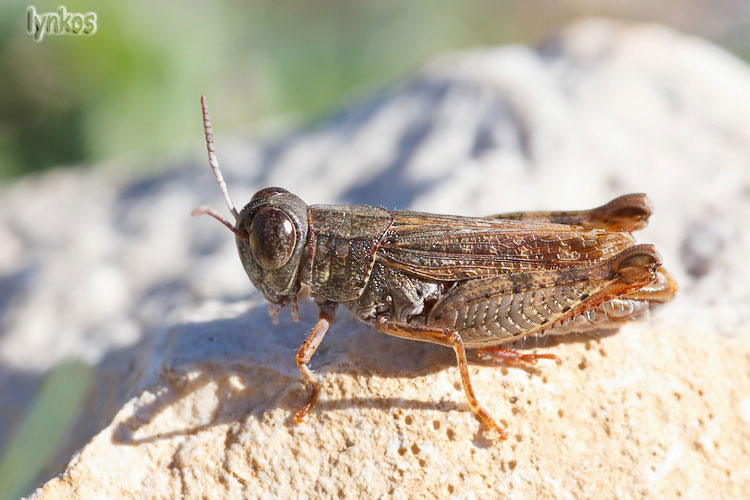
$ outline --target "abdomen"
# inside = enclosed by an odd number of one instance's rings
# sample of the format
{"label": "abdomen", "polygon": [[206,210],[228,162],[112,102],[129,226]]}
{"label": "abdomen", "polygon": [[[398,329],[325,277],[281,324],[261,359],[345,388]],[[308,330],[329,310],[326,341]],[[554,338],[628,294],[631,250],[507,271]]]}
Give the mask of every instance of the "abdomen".
{"label": "abdomen", "polygon": [[580,305],[587,299],[597,293],[604,283],[582,282],[558,285],[515,292],[502,293],[478,298],[464,297],[463,301],[442,301],[435,305],[428,319],[428,324],[454,329],[458,331],[467,347],[484,347],[514,341],[529,335],[538,334],[546,327],[550,327]]}

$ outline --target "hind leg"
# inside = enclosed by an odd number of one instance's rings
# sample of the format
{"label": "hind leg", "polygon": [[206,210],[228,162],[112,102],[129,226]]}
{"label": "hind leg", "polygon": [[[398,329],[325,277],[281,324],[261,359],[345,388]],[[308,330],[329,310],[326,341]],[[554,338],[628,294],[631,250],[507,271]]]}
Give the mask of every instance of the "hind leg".
{"label": "hind leg", "polygon": [[539,359],[549,359],[555,361],[556,365],[561,365],[561,359],[553,354],[544,353],[540,354],[523,354],[513,350],[503,348],[496,346],[484,348],[478,350],[478,356],[483,359],[490,359],[508,365],[518,365],[523,363],[536,364]]}
{"label": "hind leg", "polygon": [[619,231],[633,231],[642,229],[647,226],[647,221],[653,210],[651,203],[644,194],[628,194],[616,198],[604,205],[590,210],[578,211],[536,212],[517,212],[493,215],[486,218],[531,221],[575,225],[585,227],[598,228]]}

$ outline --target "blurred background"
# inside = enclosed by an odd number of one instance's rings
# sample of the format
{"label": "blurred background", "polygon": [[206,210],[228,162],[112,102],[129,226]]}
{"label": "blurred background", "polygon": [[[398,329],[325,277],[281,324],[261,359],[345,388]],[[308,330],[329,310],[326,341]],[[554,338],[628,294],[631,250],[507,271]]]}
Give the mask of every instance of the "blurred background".
{"label": "blurred background", "polygon": [[[36,43],[26,31],[26,13],[30,3],[6,0],[0,4],[0,185],[53,168],[72,167],[107,169],[123,177],[138,177],[204,150],[198,96],[208,94],[216,125],[228,144],[228,136],[248,140],[319,121],[356,100],[402,80],[437,53],[472,47],[516,43],[535,44],[577,18],[592,16],[661,23],[716,42],[745,60],[750,60],[750,2],[743,0],[592,1],[588,0],[411,0],[371,0],[181,1],[34,1],[37,13],[55,12],[61,4],[71,13],[96,12],[97,32],[92,36],[48,36]],[[39,392],[23,418],[0,414],[0,472],[0,499],[19,497],[44,478],[40,476],[91,385],[92,370],[83,363],[71,362],[57,365],[39,385]],[[6,270],[0,261],[0,304],[3,300]]]}
{"label": "blurred background", "polygon": [[746,59],[750,57],[750,2],[739,0],[600,1],[582,0],[470,0],[459,2],[440,0],[320,0],[177,2],[38,1],[33,4],[39,13],[53,12],[62,4],[71,12],[97,12],[99,29],[94,36],[47,36],[38,44],[26,32],[26,10],[30,3],[5,0],[0,7],[0,179],[7,179],[55,167],[98,164],[106,167],[151,170],[166,157],[185,155],[188,148],[202,148],[197,100],[201,92],[209,95],[213,113],[222,117],[220,128],[240,135],[257,134],[318,119],[359,96],[404,77],[435,53],[481,45],[536,42],[573,19],[592,15],[663,23],[714,41]]}

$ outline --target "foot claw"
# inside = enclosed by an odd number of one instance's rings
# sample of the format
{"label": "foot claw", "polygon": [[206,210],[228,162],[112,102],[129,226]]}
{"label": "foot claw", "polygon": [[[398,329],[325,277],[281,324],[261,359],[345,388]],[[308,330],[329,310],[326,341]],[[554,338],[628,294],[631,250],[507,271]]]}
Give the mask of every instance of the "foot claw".
{"label": "foot claw", "polygon": [[308,400],[303,407],[296,411],[294,415],[296,423],[299,424],[303,422],[305,417],[309,411],[313,408],[318,398],[319,392],[317,386],[313,386],[313,389]]}
{"label": "foot claw", "polygon": [[539,359],[549,359],[554,361],[558,366],[562,363],[559,357],[553,354],[546,353],[536,354],[522,354],[516,351],[495,347],[490,347],[479,350],[478,355],[481,359],[485,355],[494,360],[510,365],[517,365],[523,363],[527,363],[535,365]]}
{"label": "foot claw", "polygon": [[561,362],[560,358],[553,354],[542,353],[544,354],[526,354],[520,356],[519,361],[523,362],[527,362],[535,365],[538,359],[550,359],[554,361],[557,365],[561,365]]}
{"label": "foot claw", "polygon": [[488,427],[494,430],[498,435],[498,439],[503,440],[507,440],[509,436],[494,420],[484,409],[480,408],[474,412],[478,419]]}
{"label": "foot claw", "polygon": [[294,417],[295,421],[296,424],[300,424],[303,423],[308,411],[311,407],[311,405],[307,404],[302,408],[294,413]]}

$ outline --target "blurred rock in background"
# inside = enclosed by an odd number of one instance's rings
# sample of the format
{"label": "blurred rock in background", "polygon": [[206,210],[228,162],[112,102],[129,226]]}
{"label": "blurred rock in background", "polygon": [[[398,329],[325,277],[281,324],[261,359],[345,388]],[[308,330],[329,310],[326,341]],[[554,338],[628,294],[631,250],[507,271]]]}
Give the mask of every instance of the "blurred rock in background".
{"label": "blurred rock in background", "polygon": [[[0,178],[66,165],[95,164],[130,171],[151,171],[164,167],[163,157],[183,156],[186,149],[195,148],[194,138],[199,131],[192,104],[195,94],[211,94],[214,111],[223,117],[223,129],[245,135],[317,118],[373,90],[397,82],[435,54],[454,49],[512,43],[534,43],[580,16],[608,16],[633,21],[658,22],[712,40],[743,58],[750,58],[750,4],[742,0],[604,1],[576,0],[467,0],[459,3],[436,0],[324,1],[277,1],[155,2],[140,0],[101,3],[73,0],[64,3],[69,12],[97,12],[100,26],[94,37],[50,36],[35,44],[26,32],[26,2],[10,0],[0,6]],[[45,0],[34,2],[38,13],[55,12],[61,3]]]}

